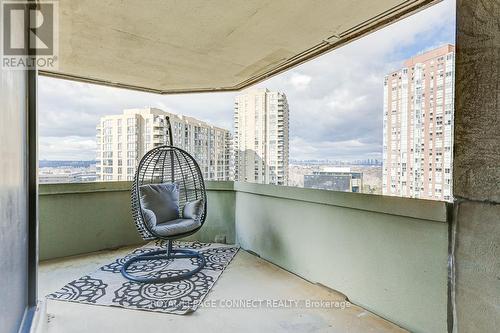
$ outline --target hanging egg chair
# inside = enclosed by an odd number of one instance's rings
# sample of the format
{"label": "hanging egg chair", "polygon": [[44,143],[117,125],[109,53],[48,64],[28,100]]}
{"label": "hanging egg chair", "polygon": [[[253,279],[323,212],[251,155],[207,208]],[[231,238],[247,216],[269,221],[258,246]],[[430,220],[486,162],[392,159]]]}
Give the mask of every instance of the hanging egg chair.
{"label": "hanging egg chair", "polygon": [[[184,150],[170,145],[163,145],[155,148],[147,152],[142,158],[136,171],[131,194],[132,213],[136,228],[144,240],[165,240],[167,245],[165,249],[147,252],[133,257],[125,262],[121,270],[123,276],[132,281],[148,283],[161,283],[185,279],[199,272],[205,266],[205,258],[195,250],[172,248],[172,240],[188,236],[198,231],[203,225],[206,219],[207,207],[206,191],[201,170],[194,158]],[[131,265],[140,261],[189,259],[196,258],[190,262],[196,263],[196,268],[170,276],[162,277],[151,277],[131,274],[127,270]],[[169,138],[171,144],[172,138],[170,124],[167,119],[169,127]]]}

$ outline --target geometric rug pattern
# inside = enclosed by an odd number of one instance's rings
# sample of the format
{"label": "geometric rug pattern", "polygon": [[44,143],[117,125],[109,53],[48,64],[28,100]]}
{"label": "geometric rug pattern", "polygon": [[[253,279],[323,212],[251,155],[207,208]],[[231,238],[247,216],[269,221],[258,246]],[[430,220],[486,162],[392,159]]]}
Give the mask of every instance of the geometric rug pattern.
{"label": "geometric rug pattern", "polygon": [[[120,307],[124,308],[178,314],[186,314],[196,310],[219,277],[238,251],[238,247],[223,244],[192,242],[173,242],[173,248],[193,249],[204,255],[206,265],[202,270],[189,278],[178,281],[152,284],[129,281],[121,275],[120,270],[124,262],[132,256],[160,249],[166,247],[166,242],[162,240],[155,240],[121,258],[101,267],[93,273],[84,276],[67,284],[59,290],[46,296],[50,299],[97,305]],[[137,276],[150,277],[164,277],[173,276],[190,270],[196,267],[197,258],[175,259],[177,260],[162,259],[137,262],[129,267],[127,271]]]}

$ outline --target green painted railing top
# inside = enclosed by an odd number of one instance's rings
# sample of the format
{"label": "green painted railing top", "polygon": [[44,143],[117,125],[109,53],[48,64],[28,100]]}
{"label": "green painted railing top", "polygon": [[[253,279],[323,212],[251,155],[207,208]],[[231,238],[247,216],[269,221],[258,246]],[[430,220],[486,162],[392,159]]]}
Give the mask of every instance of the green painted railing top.
{"label": "green painted railing top", "polygon": [[[130,191],[132,185],[132,181],[115,181],[111,182],[99,182],[77,183],[67,183],[45,184],[39,184],[39,195],[53,195],[77,193],[105,192],[122,191]],[[206,184],[206,189],[215,191],[219,190],[226,191],[234,191],[234,182],[230,181],[208,181]]]}
{"label": "green painted railing top", "polygon": [[[447,211],[449,207],[449,203],[437,201],[405,198],[366,194],[341,192],[293,187],[280,186],[228,181],[206,181],[206,187],[208,191],[233,191],[241,193],[307,202],[376,212],[393,215],[404,216],[412,218],[444,223],[447,223]],[[122,191],[129,191],[132,185],[130,181],[115,182],[71,183],[63,184],[40,184],[39,189],[39,195],[54,195]]]}
{"label": "green painted railing top", "polygon": [[116,181],[112,182],[99,182],[77,183],[68,183],[46,184],[39,184],[39,195],[54,195],[76,193],[101,192],[124,191],[130,191],[133,182],[123,181]]}
{"label": "green painted railing top", "polygon": [[355,209],[382,213],[386,214],[402,216],[430,221],[447,223],[447,212],[451,205],[447,202],[428,200],[357,193],[342,192],[326,190],[258,184],[239,182],[235,182],[234,188],[237,193],[245,193],[300,201]]}

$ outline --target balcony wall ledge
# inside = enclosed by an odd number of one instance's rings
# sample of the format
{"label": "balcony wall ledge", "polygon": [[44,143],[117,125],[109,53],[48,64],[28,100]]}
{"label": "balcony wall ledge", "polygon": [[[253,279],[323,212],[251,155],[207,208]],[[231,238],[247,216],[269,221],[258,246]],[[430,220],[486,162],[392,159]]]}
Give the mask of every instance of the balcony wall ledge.
{"label": "balcony wall ledge", "polygon": [[[130,205],[130,193],[132,186],[132,182],[128,181],[73,183],[51,184],[39,184],[40,260],[56,258],[115,248],[128,245],[139,244],[143,242],[136,231],[132,217]],[[210,207],[204,228],[189,239],[207,242],[212,242],[218,239],[231,243],[235,243],[235,198],[233,182],[207,182],[206,185]]]}
{"label": "balcony wall ledge", "polygon": [[[43,184],[39,184],[39,195],[43,196],[48,195],[53,195],[77,193],[111,192],[130,191],[132,187],[132,181],[113,181],[111,182],[98,182],[76,183],[65,183]],[[206,189],[212,191],[234,191],[234,182],[230,181],[208,181],[206,184]]]}
{"label": "balcony wall ledge", "polygon": [[[207,191],[231,191],[284,199],[341,207],[407,217],[416,219],[443,223],[447,223],[448,210],[452,207],[450,203],[438,201],[367,194],[342,192],[325,190],[260,184],[228,181],[206,181],[206,187]],[[114,192],[131,191],[132,181],[114,181],[112,182],[72,183],[56,184],[39,184],[39,196],[53,195],[76,194],[104,192]]]}
{"label": "balcony wall ledge", "polygon": [[113,182],[99,182],[77,183],[65,183],[43,184],[39,184],[39,192],[38,192],[40,196],[53,195],[57,195],[79,193],[111,192],[130,191],[132,186],[132,182],[126,181],[115,181]]}
{"label": "balcony wall ledge", "polygon": [[326,190],[304,188],[235,182],[234,187],[235,192],[247,193],[256,195],[279,198],[326,205],[341,207],[413,218],[413,219],[430,221],[442,223],[447,223],[447,212],[451,208],[451,204],[447,202],[428,200],[386,196],[369,194],[341,192]]}

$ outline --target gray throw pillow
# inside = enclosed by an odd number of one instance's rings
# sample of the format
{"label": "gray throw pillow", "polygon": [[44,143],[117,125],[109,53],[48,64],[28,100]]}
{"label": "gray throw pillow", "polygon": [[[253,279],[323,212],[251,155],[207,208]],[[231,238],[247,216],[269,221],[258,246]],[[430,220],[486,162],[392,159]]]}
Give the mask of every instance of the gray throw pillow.
{"label": "gray throw pillow", "polygon": [[155,222],[157,221],[154,212],[149,209],[143,208],[143,213],[144,221],[151,229],[156,226],[157,223]]}
{"label": "gray throw pillow", "polygon": [[[177,219],[179,218],[179,188],[177,184],[173,183],[166,183],[164,184],[149,184],[140,186],[140,196],[142,208],[150,210],[153,212],[156,218],[156,224],[162,223]],[[147,219],[151,222],[151,217]]]}
{"label": "gray throw pillow", "polygon": [[202,199],[199,199],[192,202],[187,202],[184,207],[183,210],[183,218],[186,219],[191,219],[198,220],[201,216],[203,212],[203,203]]}

